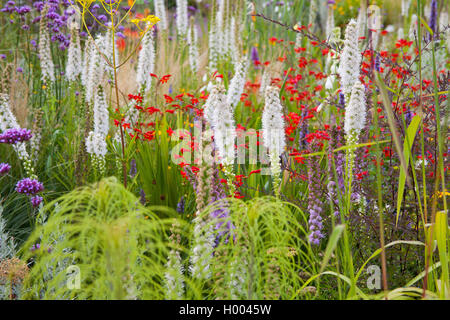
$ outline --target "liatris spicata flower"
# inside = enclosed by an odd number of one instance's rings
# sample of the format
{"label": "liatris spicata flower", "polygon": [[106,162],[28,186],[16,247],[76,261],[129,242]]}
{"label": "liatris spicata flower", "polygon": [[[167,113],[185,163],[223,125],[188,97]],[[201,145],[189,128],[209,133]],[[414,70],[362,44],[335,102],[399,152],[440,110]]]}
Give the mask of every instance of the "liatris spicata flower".
{"label": "liatris spicata flower", "polygon": [[314,29],[317,24],[316,21],[318,14],[319,9],[318,8],[317,0],[311,0],[310,3],[309,11],[308,24],[310,26]]}
{"label": "liatris spicata flower", "polygon": [[[339,217],[339,201],[338,192],[343,193],[345,187],[344,180],[344,162],[345,160],[343,152],[337,152],[334,150],[342,146],[341,142],[343,137],[342,130],[335,125],[333,125],[331,129],[329,142],[328,147],[328,182],[327,186],[328,194],[328,198],[334,205],[334,213],[335,217]],[[334,122],[336,118],[332,117]]]}
{"label": "liatris spicata flower", "polygon": [[154,32],[153,28],[146,32],[142,40],[142,48],[139,53],[138,64],[136,79],[137,83],[140,87],[142,92],[146,93],[151,89],[152,79],[151,75],[154,71],[155,65],[155,57],[154,36]]}
{"label": "liatris spicata flower", "polygon": [[[9,94],[0,93],[0,130],[5,131],[12,128],[20,129],[19,125],[9,106]],[[34,173],[34,169],[29,155],[26,149],[24,142],[19,142],[13,145],[13,147],[18,157],[22,162],[25,169],[29,177],[36,177]]]}
{"label": "liatris spicata flower", "polygon": [[171,229],[171,234],[169,240],[173,248],[170,251],[168,256],[165,275],[165,293],[166,299],[171,300],[178,299],[182,299],[184,288],[184,268],[181,257],[179,249],[181,241],[181,237],[179,233],[179,226],[176,222]]}
{"label": "liatris spicata flower", "polygon": [[[366,112],[367,114],[364,85],[359,81],[353,86],[351,96],[345,111],[344,129],[346,136],[346,141],[347,145],[351,146],[355,145],[358,141],[361,130],[364,128],[366,119]],[[353,174],[354,160],[355,158],[354,147],[347,149],[346,160],[346,173],[348,184],[346,189],[347,195],[347,201],[350,201],[351,197],[351,193]]]}
{"label": "liatris spicata flower", "polygon": [[90,36],[85,43],[85,45],[83,53],[83,61],[81,73],[81,82],[84,87],[87,87],[89,81],[89,77],[90,65],[91,57],[90,55],[92,51],[94,46],[94,42]]}
{"label": "liatris spicata flower", "polygon": [[[112,30],[108,28],[108,30],[104,36],[101,42],[102,46],[99,47],[104,56],[108,57],[110,64],[106,62],[104,57],[101,57],[101,60],[104,65],[104,70],[109,74],[109,78],[112,79],[114,78],[114,66],[113,61],[116,67],[120,65],[119,58],[119,51],[117,47],[117,43],[115,40],[113,43]],[[117,33],[114,35],[117,36]]]}
{"label": "liatris spicata flower", "polygon": [[409,9],[411,4],[411,0],[402,0],[401,7],[401,15],[403,16],[407,16],[408,14]]}
{"label": "liatris spicata flower", "polygon": [[248,60],[246,56],[243,56],[238,66],[237,66],[235,74],[230,83],[227,96],[227,101],[230,106],[234,109],[239,102],[241,98],[241,96],[244,91],[244,89],[246,78],[248,66]]}
{"label": "liatris spicata flower", "polygon": [[259,61],[259,56],[257,48],[254,45],[251,49],[251,58],[252,62],[256,65],[260,60]]}
{"label": "liatris spicata flower", "polygon": [[86,101],[91,102],[97,89],[97,88],[103,80],[106,67],[105,65],[106,63],[97,48],[103,48],[104,46],[103,42],[104,38],[100,33],[95,40],[95,45],[93,44],[90,49],[89,58],[89,67],[86,88]]}
{"label": "liatris spicata flower", "polygon": [[347,136],[348,142],[355,143],[361,131],[364,127],[366,119],[366,112],[367,114],[365,96],[364,85],[358,80],[354,85],[352,89],[351,96],[345,111],[345,116],[344,129]]}
{"label": "liatris spicata flower", "polygon": [[[321,199],[322,194],[323,194],[321,186],[320,164],[317,157],[308,157],[308,191],[309,189],[308,197],[309,227],[310,231],[309,238],[310,243],[314,245],[318,245],[320,243],[320,239],[324,237],[322,233],[323,226],[321,214],[322,210],[323,201]],[[312,141],[310,147],[313,152],[317,151],[317,144]]]}
{"label": "liatris spicata flower", "polygon": [[55,79],[54,70],[54,66],[51,53],[51,45],[48,27],[47,24],[47,14],[49,9],[48,5],[45,5],[42,12],[41,17],[40,23],[39,44],[39,54],[42,78],[42,81],[45,83],[53,82]]}
{"label": "liatris spicata flower", "polygon": [[11,144],[16,144],[18,143],[27,141],[31,139],[32,135],[30,130],[26,129],[25,129],[12,128],[7,130],[0,134],[0,143]]}
{"label": "liatris spicata flower", "polygon": [[11,168],[11,166],[7,163],[0,163],[0,176],[8,174]]}
{"label": "liatris spicata flower", "polygon": [[188,17],[187,4],[187,0],[177,0],[176,3],[176,24],[178,32],[178,35],[183,37],[187,35],[186,34],[188,30]]}
{"label": "liatris spicata flower", "polygon": [[226,42],[225,9],[225,1],[221,1],[217,3],[217,10],[215,20],[215,32],[214,36],[216,37],[216,43],[218,54],[221,58],[225,56],[227,52]]}
{"label": "liatris spicata flower", "polygon": [[227,29],[228,35],[228,54],[231,56],[232,62],[235,67],[238,63],[240,55],[239,50],[239,48],[236,37],[237,33],[236,26],[236,20],[234,16],[232,16],[228,27]]}
{"label": "liatris spicata flower", "polygon": [[[429,22],[429,26],[430,28],[433,32],[433,34],[436,33],[437,25],[437,0],[432,0],[431,5],[430,17]],[[432,35],[430,33],[429,38],[430,40],[432,36]]]}
{"label": "liatris spicata flower", "polygon": [[327,39],[330,39],[332,36],[333,30],[335,26],[333,6],[335,2],[333,1],[328,1],[328,3],[327,10],[328,10],[327,14],[326,31],[326,35]]}
{"label": "liatris spicata flower", "polygon": [[68,50],[68,58],[66,66],[66,70],[65,75],[68,81],[72,81],[72,82],[76,81],[82,70],[82,60],[80,41],[79,35],[78,24],[72,23],[69,27],[71,32],[71,36],[70,43]]}
{"label": "liatris spicata flower", "polygon": [[214,234],[212,226],[207,219],[209,215],[202,218],[202,215],[198,214],[193,220],[194,227],[193,236],[193,246],[189,270],[194,278],[199,279],[209,279],[211,276],[210,264],[214,250],[215,240]]}
{"label": "liatris spicata flower", "polygon": [[132,179],[133,178],[137,175],[137,171],[136,160],[134,159],[133,158],[130,162],[130,166],[129,175]]}
{"label": "liatris spicata flower", "polygon": [[140,197],[139,198],[139,202],[143,205],[147,204],[146,203],[146,195],[144,190],[142,188],[139,193]]}
{"label": "liatris spicata flower", "polygon": [[259,92],[264,95],[267,88],[270,84],[271,81],[270,72],[267,67],[263,69],[265,70],[264,71],[262,77],[261,76],[260,87]]}
{"label": "liatris spicata flower", "polygon": [[359,12],[357,20],[357,29],[356,27],[357,32],[357,36],[358,38],[363,37],[365,36],[367,28],[367,15],[366,0],[361,0]]}
{"label": "liatris spicata flower", "polygon": [[347,26],[344,44],[343,52],[340,58],[340,62],[338,72],[340,76],[341,80],[341,84],[342,92],[345,94],[346,98],[351,94],[352,87],[356,82],[359,77],[359,73],[361,61],[361,56],[360,51],[358,45],[358,36],[356,20],[351,19]]}
{"label": "liatris spicata flower", "polygon": [[158,27],[160,27],[162,31],[163,30],[167,30],[168,26],[167,15],[164,0],[155,0],[154,3],[155,9],[155,13],[156,15],[160,20],[159,24],[158,22]]}
{"label": "liatris spicata flower", "polygon": [[177,213],[181,214],[184,213],[185,209],[185,200],[184,196],[182,196],[177,204],[177,205],[176,209]]}
{"label": "liatris spicata flower", "polygon": [[228,184],[231,194],[234,194],[233,175],[232,168],[235,158],[235,147],[236,133],[233,113],[232,108],[227,101],[227,97],[225,94],[225,89],[222,83],[214,85],[204,107],[206,120],[209,122],[214,134],[214,141],[218,157],[218,162],[224,166],[225,175],[228,177]]}
{"label": "liatris spicata flower", "polygon": [[16,188],[15,187],[16,192],[28,195],[34,195],[44,190],[44,187],[42,183],[35,179],[25,178],[24,178],[17,183]]}
{"label": "liatris spicata flower", "polygon": [[416,14],[413,14],[411,17],[410,25],[409,30],[409,39],[414,39],[416,34],[417,34],[417,27],[418,19]]}
{"label": "liatris spicata flower", "polygon": [[104,158],[107,152],[106,136],[107,136],[109,129],[109,115],[108,106],[104,96],[103,89],[100,85],[96,91],[94,102],[94,126],[92,131],[90,131],[85,143],[87,152],[90,154],[94,162],[95,166],[99,169],[101,173],[104,173],[104,166],[105,162]]}
{"label": "liatris spicata flower", "polygon": [[30,200],[33,207],[37,207],[42,203],[43,199],[41,196],[35,195],[37,196],[32,197]]}
{"label": "liatris spicata flower", "polygon": [[280,101],[279,94],[279,88],[274,86],[270,86],[266,88],[265,97],[265,105],[262,117],[262,128],[263,144],[268,150],[270,158],[271,173],[273,180],[274,193],[278,196],[279,194],[279,189],[281,181],[280,175],[281,173],[280,160],[280,156],[284,150],[286,142],[285,141],[285,127],[283,115],[283,108]]}
{"label": "liatris spicata flower", "polygon": [[217,67],[219,51],[217,38],[216,33],[217,35],[216,25],[214,20],[214,16],[213,15],[210,22],[209,39],[209,44],[208,48],[209,52],[209,66],[210,72],[214,72]]}
{"label": "liatris spicata flower", "polygon": [[100,133],[106,137],[108,133],[109,129],[109,116],[108,105],[105,98],[103,89],[100,85],[97,90],[94,99],[94,105],[93,109],[94,117],[94,130],[99,133]]}
{"label": "liatris spicata flower", "polygon": [[228,102],[224,93],[225,90],[222,84],[217,84],[213,89],[214,95],[208,105],[208,110],[209,118],[214,134],[214,141],[217,148],[220,163],[226,166],[234,164],[235,154],[235,150],[234,145],[236,136],[234,120],[234,116],[232,112],[232,109]]}
{"label": "liatris spicata flower", "polygon": [[447,26],[448,28],[449,22],[448,17],[448,13],[444,11],[443,10],[440,14],[439,19],[439,31],[443,31]]}
{"label": "liatris spicata flower", "polygon": [[199,61],[198,40],[198,32],[196,28],[195,23],[193,18],[191,18],[191,25],[187,36],[187,40],[189,47],[189,61],[191,69],[194,73],[198,72],[199,70]]}
{"label": "liatris spicata flower", "polygon": [[[296,32],[295,49],[297,49],[301,48],[302,45],[303,35],[301,32]],[[296,51],[296,58],[299,58],[300,56],[300,51]]]}
{"label": "liatris spicata flower", "polygon": [[398,28],[397,35],[397,40],[402,39],[404,39],[404,32],[403,28]]}

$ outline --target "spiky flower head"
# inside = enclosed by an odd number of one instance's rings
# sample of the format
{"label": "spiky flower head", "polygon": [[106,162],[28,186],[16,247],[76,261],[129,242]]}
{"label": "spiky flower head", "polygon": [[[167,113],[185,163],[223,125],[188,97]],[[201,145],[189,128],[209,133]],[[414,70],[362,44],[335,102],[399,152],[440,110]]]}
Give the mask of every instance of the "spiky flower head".
{"label": "spiky flower head", "polygon": [[345,95],[349,95],[351,93],[353,85],[357,82],[359,75],[360,66],[361,62],[361,56],[360,51],[358,45],[358,36],[357,25],[356,21],[353,19],[351,19],[347,26],[345,38],[344,42],[344,46],[342,54],[340,58],[340,63],[338,71],[341,79],[341,87],[342,91]]}
{"label": "spiky flower head", "polygon": [[274,86],[268,86],[265,93],[265,105],[262,117],[262,128],[263,144],[269,151],[269,153],[273,153],[277,156],[280,156],[285,147],[285,125],[283,115],[283,108],[279,96],[280,92],[278,87]]}
{"label": "spiky flower head", "polygon": [[137,83],[142,89],[143,87],[144,92],[148,92],[151,88],[152,80],[151,74],[154,73],[155,65],[155,56],[154,33],[153,29],[149,29],[145,34],[142,40],[142,48],[139,54],[137,71],[136,78]]}
{"label": "spiky flower head", "polygon": [[227,101],[234,109],[239,102],[244,91],[244,89],[249,62],[247,56],[243,56],[240,61],[236,69],[236,72],[230,83],[227,97]]}
{"label": "spiky flower head", "polygon": [[350,99],[346,108],[345,112],[345,116],[344,129],[347,136],[353,136],[357,137],[365,126],[367,109],[366,108],[365,89],[363,84],[358,80],[352,88]]}
{"label": "spiky flower head", "polygon": [[178,33],[181,36],[186,36],[188,29],[188,15],[187,0],[177,0],[176,3],[176,22]]}

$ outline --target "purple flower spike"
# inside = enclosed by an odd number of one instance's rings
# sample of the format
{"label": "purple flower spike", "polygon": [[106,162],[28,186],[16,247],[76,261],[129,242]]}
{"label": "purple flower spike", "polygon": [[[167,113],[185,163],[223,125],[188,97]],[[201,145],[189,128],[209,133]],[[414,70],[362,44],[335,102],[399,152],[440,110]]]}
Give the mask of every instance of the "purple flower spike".
{"label": "purple flower spike", "polygon": [[28,178],[24,178],[17,183],[16,188],[16,192],[28,195],[34,195],[42,191],[43,191],[44,187],[42,183],[37,180]]}
{"label": "purple flower spike", "polygon": [[9,170],[10,172],[11,167],[8,163],[0,163],[0,176],[8,174]]}
{"label": "purple flower spike", "polygon": [[258,51],[256,47],[252,47],[251,52],[251,58],[254,64],[255,63],[256,65],[257,60],[259,63],[259,56]]}
{"label": "purple flower spike", "polygon": [[0,143],[15,144],[19,142],[22,142],[30,140],[32,136],[31,131],[27,129],[21,129],[13,128],[7,130],[1,134],[0,135]]}
{"label": "purple flower spike", "polygon": [[185,209],[185,199],[183,195],[177,205],[176,211],[180,214],[184,213]]}

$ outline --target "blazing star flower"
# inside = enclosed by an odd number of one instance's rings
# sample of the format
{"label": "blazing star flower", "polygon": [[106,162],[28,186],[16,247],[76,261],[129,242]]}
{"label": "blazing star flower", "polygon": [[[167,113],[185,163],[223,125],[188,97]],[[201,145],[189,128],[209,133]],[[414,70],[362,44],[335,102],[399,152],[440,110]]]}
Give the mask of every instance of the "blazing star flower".
{"label": "blazing star flower", "polygon": [[353,19],[351,19],[347,26],[344,44],[343,52],[340,59],[340,63],[338,71],[341,79],[341,85],[342,91],[346,97],[350,95],[353,86],[356,82],[359,77],[359,72],[361,61],[361,56],[358,44],[358,34],[356,21]]}
{"label": "blazing star flower", "polygon": [[49,10],[49,6],[45,6],[42,13],[42,18],[40,22],[39,45],[39,53],[41,69],[42,76],[41,77],[42,81],[47,84],[55,80],[54,67],[52,56],[51,52],[49,31],[47,21],[47,14]]}
{"label": "blazing star flower", "polygon": [[270,157],[270,167],[273,180],[274,192],[278,197],[279,188],[281,181],[280,176],[281,172],[280,161],[280,156],[284,150],[286,142],[285,141],[285,125],[282,111],[283,109],[279,96],[279,88],[275,86],[270,86],[266,88],[265,97],[265,105],[262,117],[262,133],[264,146],[268,149]]}
{"label": "blazing star flower", "polygon": [[154,72],[155,66],[155,58],[154,31],[153,29],[149,29],[145,34],[142,40],[142,48],[140,52],[139,52],[137,73],[136,76],[136,80],[138,84],[144,92],[148,92],[151,88],[152,80],[152,76],[150,75]]}
{"label": "blazing star flower", "polygon": [[[430,28],[433,32],[434,33],[436,33],[437,25],[437,0],[432,0],[431,4],[431,8],[429,24]],[[430,40],[431,38],[431,33],[430,35]]]}
{"label": "blazing star flower", "polygon": [[236,72],[230,83],[227,96],[227,101],[234,109],[239,102],[241,98],[242,93],[244,92],[244,88],[245,84],[247,71],[248,67],[248,60],[246,56],[244,56],[237,67]]}
{"label": "blazing star flower", "polygon": [[178,35],[183,37],[186,36],[188,29],[188,15],[187,4],[187,0],[177,0],[176,3],[176,22],[178,33]]}
{"label": "blazing star flower", "polygon": [[366,119],[366,112],[367,114],[366,105],[364,87],[359,80],[353,87],[350,99],[345,111],[345,119],[344,130],[348,137],[354,137],[356,140],[361,131],[364,127]]}
{"label": "blazing star flower", "polygon": [[191,70],[194,72],[198,72],[199,64],[198,40],[198,32],[196,28],[193,20],[192,19],[191,24],[191,25],[188,31],[187,39],[189,46],[189,59]]}
{"label": "blazing star flower", "polygon": [[74,23],[70,25],[71,36],[70,43],[68,50],[68,58],[66,66],[66,70],[65,75],[69,81],[76,81],[77,77],[81,74],[82,66],[82,57],[81,50],[79,33],[78,29]]}

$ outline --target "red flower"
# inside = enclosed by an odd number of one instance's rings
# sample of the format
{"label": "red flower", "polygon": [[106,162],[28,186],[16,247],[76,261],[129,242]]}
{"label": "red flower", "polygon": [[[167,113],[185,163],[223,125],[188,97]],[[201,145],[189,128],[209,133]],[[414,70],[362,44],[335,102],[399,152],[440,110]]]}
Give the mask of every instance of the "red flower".
{"label": "red flower", "polygon": [[172,75],[165,75],[158,81],[161,83],[167,83],[171,76]]}
{"label": "red flower", "polygon": [[172,103],[174,101],[173,97],[172,99],[169,95],[164,94],[164,97],[166,101],[166,103]]}

